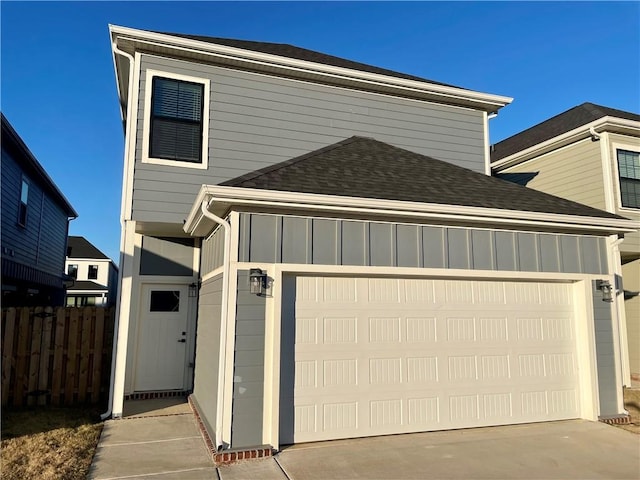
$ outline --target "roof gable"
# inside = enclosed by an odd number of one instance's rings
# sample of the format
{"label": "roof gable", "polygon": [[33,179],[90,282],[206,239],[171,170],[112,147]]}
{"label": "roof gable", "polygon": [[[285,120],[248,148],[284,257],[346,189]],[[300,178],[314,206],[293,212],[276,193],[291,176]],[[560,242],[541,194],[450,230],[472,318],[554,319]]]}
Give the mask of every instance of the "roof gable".
{"label": "roof gable", "polygon": [[110,258],[108,257],[92,244],[85,238],[81,236],[68,236],[67,253],[67,258],[86,259],[103,259],[110,260]]}
{"label": "roof gable", "polygon": [[369,138],[355,136],[290,160],[273,165],[221,183],[226,186],[305,193],[452,205],[609,218],[623,218],[612,214],[479,173]]}
{"label": "roof gable", "polygon": [[606,107],[587,102],[572,108],[540,123],[499,142],[492,146],[491,161],[494,162],[548,140],[599,119],[607,116],[636,121],[640,121],[640,115],[624,111]]}
{"label": "roof gable", "polygon": [[37,181],[41,188],[48,193],[51,198],[55,200],[69,218],[77,218],[78,214],[42,166],[10,123],[3,113],[0,112],[1,133],[2,148],[12,152],[15,161],[19,164],[21,169],[30,176],[33,180]]}

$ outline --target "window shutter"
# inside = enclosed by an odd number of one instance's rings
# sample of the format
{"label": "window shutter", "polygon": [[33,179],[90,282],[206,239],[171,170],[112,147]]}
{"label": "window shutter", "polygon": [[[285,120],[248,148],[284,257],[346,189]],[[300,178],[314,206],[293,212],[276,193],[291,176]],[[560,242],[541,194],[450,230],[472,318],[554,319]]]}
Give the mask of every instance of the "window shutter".
{"label": "window shutter", "polygon": [[204,85],[159,77],[154,77],[153,82],[152,105],[152,120],[150,150],[151,157],[196,163],[200,163],[202,158],[202,122]]}

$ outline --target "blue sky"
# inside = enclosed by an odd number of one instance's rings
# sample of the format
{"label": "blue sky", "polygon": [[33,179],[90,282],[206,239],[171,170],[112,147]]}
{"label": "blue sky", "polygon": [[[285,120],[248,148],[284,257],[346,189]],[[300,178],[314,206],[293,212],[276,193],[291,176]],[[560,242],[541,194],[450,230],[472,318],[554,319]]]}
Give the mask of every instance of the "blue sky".
{"label": "blue sky", "polygon": [[471,89],[516,98],[490,123],[491,142],[496,142],[585,101],[640,114],[640,2],[192,2],[4,2],[0,4],[1,32],[1,109],[79,214],[79,218],[71,222],[70,234],[84,236],[117,262],[119,258],[121,189],[124,139],[120,119],[107,24],[144,29],[294,44],[298,46]]}

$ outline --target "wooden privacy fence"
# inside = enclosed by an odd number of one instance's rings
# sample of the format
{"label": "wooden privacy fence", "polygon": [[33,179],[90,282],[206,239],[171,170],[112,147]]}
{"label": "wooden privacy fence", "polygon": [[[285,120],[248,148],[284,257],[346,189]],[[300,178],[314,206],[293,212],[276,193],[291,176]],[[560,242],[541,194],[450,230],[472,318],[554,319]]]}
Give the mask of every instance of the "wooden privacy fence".
{"label": "wooden privacy fence", "polygon": [[108,394],[115,312],[113,308],[93,307],[76,308],[54,307],[24,307],[2,309],[2,406],[64,405],[95,404],[105,399]]}

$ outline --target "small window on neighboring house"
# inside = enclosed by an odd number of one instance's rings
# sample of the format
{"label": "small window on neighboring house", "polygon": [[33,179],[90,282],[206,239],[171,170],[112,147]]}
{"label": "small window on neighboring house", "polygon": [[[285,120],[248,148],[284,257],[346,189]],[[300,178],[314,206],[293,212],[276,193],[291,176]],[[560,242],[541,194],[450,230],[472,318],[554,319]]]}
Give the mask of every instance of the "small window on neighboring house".
{"label": "small window on neighboring house", "polygon": [[98,275],[98,266],[96,265],[89,265],[88,268],[88,279],[93,280],[97,279]]}
{"label": "small window on neighboring house", "polygon": [[73,277],[71,278],[77,279],[78,265],[76,264],[69,264],[68,267],[67,272],[68,276]]}
{"label": "small window on neighboring house", "polygon": [[29,183],[23,179],[21,186],[21,190],[19,210],[18,217],[18,224],[21,226],[26,227],[27,222],[28,208],[28,203]]}
{"label": "small window on neighboring house", "polygon": [[197,164],[202,163],[203,133],[204,84],[191,82],[155,76],[152,82],[151,116],[149,150],[149,157]]}
{"label": "small window on neighboring house", "polygon": [[620,185],[621,201],[622,207],[640,208],[640,153],[618,149],[617,154],[619,177]]}

